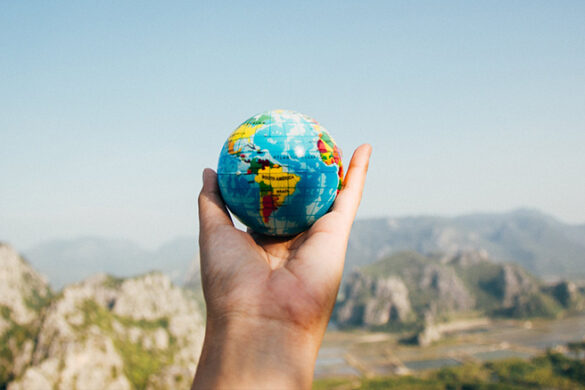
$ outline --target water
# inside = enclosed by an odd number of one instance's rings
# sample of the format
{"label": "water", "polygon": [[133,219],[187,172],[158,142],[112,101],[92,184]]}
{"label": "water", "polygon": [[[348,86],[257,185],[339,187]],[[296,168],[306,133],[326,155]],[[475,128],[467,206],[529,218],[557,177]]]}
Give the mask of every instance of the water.
{"label": "water", "polygon": [[467,330],[450,336],[448,341],[425,348],[399,345],[391,338],[371,337],[375,334],[362,333],[356,334],[340,332],[328,332],[332,337],[326,335],[324,347],[320,350],[315,367],[315,377],[356,376],[367,374],[390,375],[404,368],[413,371],[419,371],[459,365],[465,360],[487,361],[510,358],[529,358],[539,354],[548,349],[571,342],[585,339],[585,314],[582,315],[558,320],[538,320],[528,323],[507,320],[495,321],[489,325],[473,330]]}
{"label": "water", "polygon": [[431,369],[435,369],[452,366],[457,366],[462,364],[458,361],[451,358],[442,358],[440,359],[423,360],[415,361],[410,361],[403,363],[407,368],[414,371],[419,371]]}
{"label": "water", "polygon": [[471,355],[475,358],[481,361],[489,361],[502,359],[513,358],[518,358],[525,359],[529,358],[533,356],[533,354],[525,352],[509,350],[507,349],[500,350],[480,352]]}

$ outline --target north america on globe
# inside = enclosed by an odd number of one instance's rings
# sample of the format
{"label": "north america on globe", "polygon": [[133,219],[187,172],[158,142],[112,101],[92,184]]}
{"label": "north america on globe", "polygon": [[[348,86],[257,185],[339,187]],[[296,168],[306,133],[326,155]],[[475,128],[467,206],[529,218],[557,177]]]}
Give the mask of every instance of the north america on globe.
{"label": "north america on globe", "polygon": [[329,210],[341,188],[343,177],[343,171],[341,151],[327,130],[311,117],[293,111],[281,110],[271,110],[253,116],[237,127],[227,139],[220,153],[218,168],[218,182],[221,194],[230,211],[243,223],[256,232],[274,236],[288,236],[297,234],[307,229]]}

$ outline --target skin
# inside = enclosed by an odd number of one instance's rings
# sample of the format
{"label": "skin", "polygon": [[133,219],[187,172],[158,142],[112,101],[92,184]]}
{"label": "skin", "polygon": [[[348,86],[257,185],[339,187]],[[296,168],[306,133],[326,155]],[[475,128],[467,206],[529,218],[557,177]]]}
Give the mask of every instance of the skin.
{"label": "skin", "polygon": [[207,320],[204,344],[193,383],[192,389],[309,389],[312,384],[314,365],[335,301],[342,275],[348,238],[361,198],[372,148],[366,144],[356,149],[350,162],[343,186],[330,212],[315,222],[309,230],[291,238],[272,238],[236,229],[219,193],[216,173],[209,168],[203,171],[203,187],[199,196],[200,248],[202,282],[207,308]]}

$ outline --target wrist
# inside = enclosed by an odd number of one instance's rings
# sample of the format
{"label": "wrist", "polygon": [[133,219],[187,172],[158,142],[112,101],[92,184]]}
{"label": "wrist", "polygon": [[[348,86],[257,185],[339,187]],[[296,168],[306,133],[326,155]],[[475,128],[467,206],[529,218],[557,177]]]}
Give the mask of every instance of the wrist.
{"label": "wrist", "polygon": [[240,316],[236,318],[208,318],[204,344],[196,374],[193,388],[241,388],[300,389],[311,388],[314,366],[322,335],[277,319],[255,318]]}

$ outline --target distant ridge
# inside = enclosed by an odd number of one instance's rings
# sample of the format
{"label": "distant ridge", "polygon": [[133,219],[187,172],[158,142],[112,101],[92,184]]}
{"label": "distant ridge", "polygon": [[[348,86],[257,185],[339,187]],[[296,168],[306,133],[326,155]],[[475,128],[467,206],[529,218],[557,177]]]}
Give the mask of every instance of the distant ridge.
{"label": "distant ridge", "polygon": [[462,250],[486,250],[492,259],[517,263],[532,272],[547,279],[552,279],[562,277],[581,278],[585,277],[585,225],[570,225],[559,221],[553,217],[532,209],[519,209],[510,212],[502,213],[477,213],[453,217],[440,217],[426,216],[394,218],[390,217],[357,220],[354,225],[348,248],[346,263],[346,275],[354,267],[366,265],[392,253],[407,250],[411,250],[424,254],[439,252],[444,253],[455,253]]}
{"label": "distant ridge", "polygon": [[62,240],[54,240],[42,243],[25,252],[25,257],[36,269],[48,278],[53,288],[59,289],[68,284],[76,282],[96,273],[107,273],[120,277],[133,276],[154,270],[161,271],[171,278],[174,283],[182,284],[190,264],[198,255],[197,243],[195,237],[179,237],[164,244],[154,251],[149,251],[128,240],[89,236],[74,239]]}
{"label": "distant ridge", "polygon": [[[578,279],[585,278],[585,225],[570,225],[559,221],[553,217],[533,209],[520,209],[504,213],[476,213],[453,217],[421,216],[359,219],[354,224],[348,247],[345,270],[346,276],[356,267],[370,264],[383,257],[401,251],[413,251],[423,254],[444,253],[451,254],[467,250],[485,250],[491,259],[516,263],[545,279],[567,278]],[[128,240],[99,237],[81,237],[76,239],[48,241],[25,251],[25,256],[35,268],[48,277],[52,287],[58,289],[67,284],[79,281],[94,273],[103,272],[122,277],[135,275],[153,270],[163,271],[177,284],[199,285],[197,237],[183,236],[167,242],[154,251],[149,251]]]}

